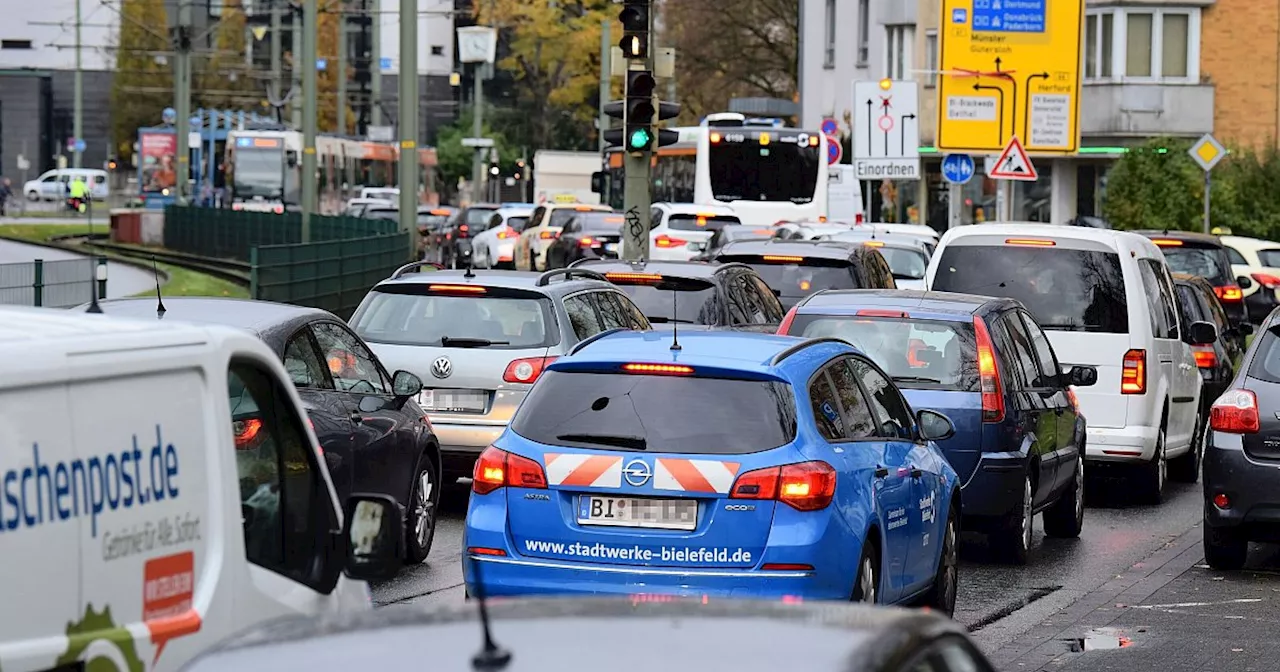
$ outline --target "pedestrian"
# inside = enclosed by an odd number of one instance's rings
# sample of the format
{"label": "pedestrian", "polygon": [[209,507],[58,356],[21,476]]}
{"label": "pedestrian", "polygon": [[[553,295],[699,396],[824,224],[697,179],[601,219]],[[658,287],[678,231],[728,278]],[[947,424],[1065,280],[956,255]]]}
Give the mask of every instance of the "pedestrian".
{"label": "pedestrian", "polygon": [[7,202],[12,196],[11,180],[6,177],[1,179],[0,180],[0,217],[7,217]]}

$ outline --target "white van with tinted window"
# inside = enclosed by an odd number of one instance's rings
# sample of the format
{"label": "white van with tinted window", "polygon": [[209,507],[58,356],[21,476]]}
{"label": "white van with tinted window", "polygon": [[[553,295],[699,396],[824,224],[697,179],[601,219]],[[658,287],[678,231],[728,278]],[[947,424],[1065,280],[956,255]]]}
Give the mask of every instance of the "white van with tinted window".
{"label": "white van with tinted window", "polygon": [[[1146,237],[1128,232],[1038,224],[982,224],[950,229],[942,238],[925,277],[931,290],[1006,297],[1021,301],[1045,331],[1064,369],[1078,364],[1097,368],[1097,384],[1074,391],[1087,422],[1086,461],[1132,467],[1131,475],[1144,501],[1161,501],[1167,476],[1191,483],[1198,478],[1206,418],[1200,417],[1201,378],[1190,345],[1181,339],[1185,329],[1192,343],[1213,343],[1217,328],[1207,323],[1181,324],[1171,277],[1160,249]],[[1031,395],[1020,402],[1035,405],[1043,402]]]}
{"label": "white van with tinted window", "polygon": [[230,328],[169,325],[42,309],[0,307],[0,525],[0,597],[0,671],[58,670],[173,671],[220,639],[277,616],[371,609],[367,583],[355,579],[383,576],[396,566],[393,549],[403,537],[390,499],[355,495],[342,512],[298,398],[280,361],[255,337]]}
{"label": "white van with tinted window", "polygon": [[51,200],[55,201],[64,199],[68,196],[70,182],[78,179],[84,181],[90,190],[90,196],[96,200],[106,200],[109,195],[108,173],[100,169],[66,168],[47,171],[35,179],[24,183],[23,192],[29,201]]}

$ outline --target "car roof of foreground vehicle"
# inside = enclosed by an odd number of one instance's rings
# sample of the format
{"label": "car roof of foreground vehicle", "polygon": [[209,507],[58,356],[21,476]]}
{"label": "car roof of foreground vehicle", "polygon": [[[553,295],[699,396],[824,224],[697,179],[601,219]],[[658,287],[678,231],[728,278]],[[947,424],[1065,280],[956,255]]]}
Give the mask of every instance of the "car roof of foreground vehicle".
{"label": "car roof of foreground vehicle", "polygon": [[179,334],[199,330],[197,326],[177,322],[163,323],[110,318],[102,315],[85,314],[83,310],[71,309],[38,308],[23,306],[0,306],[0,350],[11,348],[30,348],[33,344],[68,339],[161,332],[169,334]]}
{"label": "car roof of foreground vehicle", "polygon": [[[590,370],[630,363],[670,364],[719,370],[728,373],[769,378],[781,378],[778,369],[784,366],[787,354],[804,346],[822,350],[829,356],[838,352],[855,352],[854,346],[836,339],[803,339],[791,336],[731,331],[645,331],[611,330],[585,340],[576,346],[568,358],[563,358],[549,365],[550,370]],[[673,351],[672,346],[677,341],[681,349]]]}
{"label": "car roof of foreground vehicle", "polygon": [[857,289],[853,290],[823,290],[809,296],[797,306],[797,313],[813,313],[837,315],[854,315],[860,310],[868,309],[887,310],[901,310],[911,316],[930,317],[945,319],[967,319],[986,306],[1014,307],[1021,304],[1013,299],[946,292],[898,289]]}
{"label": "car roof of foreground vehicle", "polygon": [[1223,248],[1224,246],[1218,236],[1196,232],[1173,230],[1164,231],[1158,230],[1134,230],[1131,232],[1142,235],[1156,241],[1163,239],[1192,242],[1200,246]]}
{"label": "car roof of foreground vehicle", "polygon": [[[968,239],[974,238],[997,237],[1043,239],[1073,243],[1085,247],[1091,245],[1102,245],[1113,250],[1134,250],[1139,249],[1152,254],[1159,249],[1149,238],[1129,231],[1066,226],[1037,223],[1008,222],[976,224],[949,229],[941,239],[941,247],[960,242],[972,244]],[[982,241],[988,243],[995,241]]]}
{"label": "car roof of foreground vehicle", "polygon": [[704,214],[714,216],[737,216],[736,211],[730,206],[717,204],[713,205],[707,205],[688,203],[659,202],[653,205],[668,210],[673,214],[686,214],[695,215]]}
{"label": "car roof of foreground vehicle", "polygon": [[822,259],[847,260],[860,248],[865,247],[862,242],[851,241],[785,240],[771,239],[767,240],[749,240],[731,241],[721,248],[716,257],[731,256],[791,256]]}
{"label": "car roof of foreground vehicle", "polygon": [[751,270],[749,266],[737,263],[717,264],[704,261],[629,261],[608,259],[606,260],[583,260],[572,265],[573,268],[584,268],[604,274],[613,273],[626,273],[655,274],[677,278],[705,279],[710,280],[717,274],[727,269],[739,267]]}
{"label": "car roof of foreground vehicle", "polygon": [[[662,600],[615,598],[544,598],[495,601],[487,604],[494,643],[512,655],[508,670],[572,672],[598,670],[605,659],[613,672],[637,672],[653,670],[732,669],[741,672],[763,672],[799,665],[817,671],[865,670],[869,672],[901,669],[930,642],[943,637],[951,641],[968,641],[963,627],[950,619],[923,611],[852,604],[793,604],[739,600]],[[183,669],[189,672],[210,672],[232,669],[245,672],[282,669],[345,670],[358,666],[386,669],[420,667],[422,651],[430,651],[433,670],[470,670],[483,641],[479,615],[474,603],[427,610],[407,608],[333,613],[312,618],[287,617],[247,630],[196,657]],[[574,655],[564,655],[566,638],[571,636]]]}
{"label": "car roof of foreground vehicle", "polygon": [[[153,297],[138,297],[99,301],[100,308],[108,315],[135,319],[229,326],[258,334],[272,346],[280,345],[272,336],[277,335],[284,336],[292,333],[297,325],[322,318],[339,319],[332,314],[320,309],[281,303],[246,299],[214,297],[164,297],[163,302],[166,311],[162,319],[157,315],[158,301]],[[81,311],[86,308],[86,304],[71,310]]]}
{"label": "car roof of foreground vehicle", "polygon": [[[574,268],[572,274],[567,273],[568,269],[558,269],[542,273],[537,272],[477,269],[440,270],[424,272],[415,272],[402,268],[390,277],[378,283],[373,290],[399,285],[436,284],[460,285],[530,291],[559,298],[567,294],[586,289],[597,289],[603,287],[613,287],[607,280],[593,278],[588,275],[598,273],[589,269]],[[543,276],[548,276],[548,282],[542,286],[538,283]]]}

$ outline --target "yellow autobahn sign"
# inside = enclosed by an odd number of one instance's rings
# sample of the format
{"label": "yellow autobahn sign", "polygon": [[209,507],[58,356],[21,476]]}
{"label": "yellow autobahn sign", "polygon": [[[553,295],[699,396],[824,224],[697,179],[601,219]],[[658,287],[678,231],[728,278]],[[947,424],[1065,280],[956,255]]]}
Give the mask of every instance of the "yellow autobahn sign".
{"label": "yellow autobahn sign", "polygon": [[1070,154],[1079,148],[1080,73],[1084,0],[942,0],[941,45],[937,147],[944,152],[999,154],[1016,135],[1030,154]]}

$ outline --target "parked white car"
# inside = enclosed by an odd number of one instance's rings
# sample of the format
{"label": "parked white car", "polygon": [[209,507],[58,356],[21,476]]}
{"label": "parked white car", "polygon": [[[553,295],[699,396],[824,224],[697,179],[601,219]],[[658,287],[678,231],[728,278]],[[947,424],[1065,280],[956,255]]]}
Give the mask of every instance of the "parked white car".
{"label": "parked white car", "polygon": [[531,207],[504,207],[493,213],[485,230],[476,235],[472,240],[473,262],[477,268],[515,268],[514,255],[516,239],[528,223],[535,209]]}
{"label": "parked white car", "polygon": [[[1202,322],[1181,324],[1173,284],[1162,252],[1149,238],[1129,232],[1038,224],[1005,223],[966,226],[946,232],[929,266],[926,279],[931,290],[1008,297],[1021,301],[1041,325],[1065,370],[1074,365],[1094,366],[1098,372],[1098,384],[1075,391],[1087,423],[1086,462],[1095,466],[1102,463],[1130,467],[1135,488],[1147,502],[1158,503],[1162,498],[1167,477],[1190,483],[1198,479],[1206,423],[1200,412],[1201,378],[1191,346],[1216,342],[1216,326]],[[1021,397],[1033,405],[1042,386],[1037,376],[1015,370],[1002,379],[1031,394]],[[995,339],[1026,339],[1025,334],[997,332]]]}

